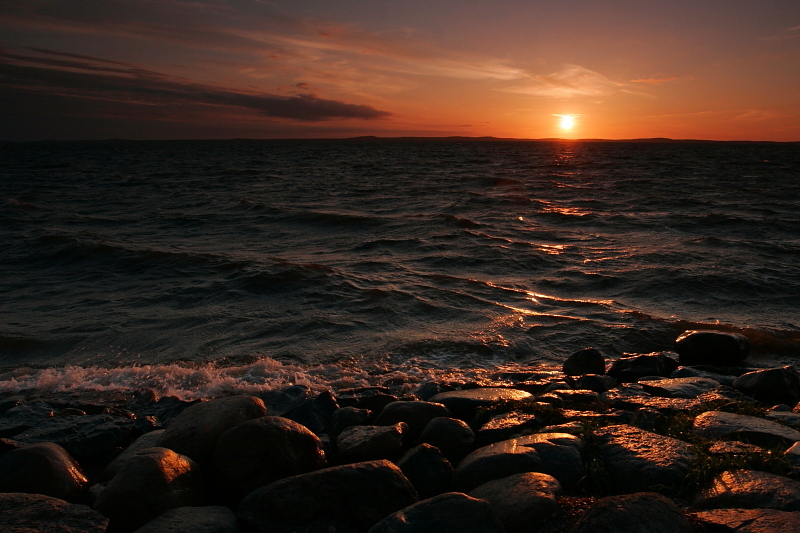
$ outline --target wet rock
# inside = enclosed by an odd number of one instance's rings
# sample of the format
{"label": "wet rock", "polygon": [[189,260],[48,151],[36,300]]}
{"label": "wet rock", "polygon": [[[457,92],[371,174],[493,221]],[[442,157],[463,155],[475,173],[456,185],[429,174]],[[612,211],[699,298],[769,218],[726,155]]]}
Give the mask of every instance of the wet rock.
{"label": "wet rock", "polygon": [[95,456],[109,452],[115,448],[127,446],[133,438],[136,432],[135,421],[128,418],[100,414],[80,416],[76,415],[50,418],[14,437],[18,441],[27,444],[31,444],[43,442],[53,442],[59,444],[73,456],[80,459]]}
{"label": "wet rock", "polygon": [[478,446],[485,446],[497,442],[521,435],[525,432],[531,433],[539,429],[542,424],[537,418],[536,414],[517,411],[512,411],[500,414],[493,417],[487,422],[480,427],[475,437],[476,442]]}
{"label": "wet rock", "polygon": [[132,443],[108,464],[101,475],[101,481],[108,481],[119,471],[126,460],[141,450],[148,448],[155,447],[163,434],[164,430],[157,430],[145,434],[141,436]]}
{"label": "wet rock", "polygon": [[582,442],[578,437],[564,433],[538,433],[499,442],[477,449],[460,462],[456,470],[456,486],[462,490],[469,491],[486,482],[525,472],[542,472],[553,476],[565,487],[572,488],[584,474],[580,453]]}
{"label": "wet rock", "polygon": [[695,418],[693,425],[693,432],[699,436],[708,439],[717,439],[738,440],[766,447],[777,445],[789,446],[800,439],[800,432],[776,422],[756,417],[719,411],[708,411]]}
{"label": "wet rock", "polygon": [[286,418],[274,416],[266,416],[244,422],[228,430],[219,437],[214,455],[213,464],[218,477],[234,498],[240,498],[257,488],[282,478],[309,472],[325,466],[325,456],[320,439],[304,426]]}
{"label": "wet rock", "polygon": [[671,398],[682,398],[691,399],[696,398],[701,394],[710,390],[714,389],[720,385],[718,381],[702,377],[686,377],[684,378],[674,378],[662,379],[654,381],[647,381],[639,380],[639,383],[645,391],[655,396]]}
{"label": "wet rock", "polygon": [[779,475],[763,472],[747,470],[734,470],[724,472],[714,478],[709,486],[703,489],[694,501],[694,506],[698,508],[739,508],[750,509],[755,508],[788,511],[800,511],[800,482]]}
{"label": "wet rock", "polygon": [[738,375],[731,375],[705,370],[704,369],[692,366],[681,366],[670,375],[671,378],[701,377],[717,381],[720,385],[731,386]]}
{"label": "wet rock", "polygon": [[381,459],[393,460],[399,457],[402,453],[405,441],[407,441],[408,425],[403,421],[391,426],[352,426],[344,430],[337,438],[337,460],[342,463],[367,461]]}
{"label": "wet rock", "polygon": [[156,429],[159,429],[170,425],[175,418],[186,409],[200,402],[201,400],[185,401],[173,396],[162,397],[156,401],[152,391],[147,391],[151,393],[147,395],[142,395],[138,398],[128,403],[127,407],[136,414],[138,419],[150,417],[155,420]]}
{"label": "wet rock", "polygon": [[589,390],[581,390],[576,389],[572,390],[554,390],[553,393],[560,397],[564,401],[565,405],[585,405],[598,404],[601,402],[599,393]]}
{"label": "wet rock", "polygon": [[339,407],[333,395],[330,391],[324,391],[312,399],[307,400],[298,406],[285,413],[283,416],[297,422],[306,427],[313,432],[317,434],[322,432],[330,426],[333,414]]}
{"label": "wet rock", "polygon": [[338,404],[342,407],[355,407],[361,409],[366,409],[374,413],[379,413],[387,405],[393,402],[398,401],[397,397],[391,394],[391,390],[385,387],[363,387],[361,388],[340,390],[337,400]]}
{"label": "wet rock", "polygon": [[436,417],[425,426],[419,438],[419,442],[430,444],[438,448],[451,464],[456,464],[475,448],[476,436],[472,429],[462,420],[444,417]]}
{"label": "wet rock", "polygon": [[574,533],[691,533],[693,529],[691,524],[679,507],[671,500],[659,494],[648,492],[639,493],[608,497],[598,500],[578,521],[569,532]]}
{"label": "wet rock", "polygon": [[345,429],[352,426],[363,425],[367,423],[371,415],[370,411],[365,409],[361,409],[354,407],[343,407],[333,412],[331,424],[328,433],[334,439]]}
{"label": "wet rock", "polygon": [[470,491],[469,496],[488,501],[508,533],[524,533],[543,523],[553,515],[557,507],[557,497],[561,495],[562,488],[559,482],[553,477],[546,474],[534,472],[517,474],[485,483]]}
{"label": "wet rock", "polygon": [[753,399],[728,386],[720,385],[720,386],[703,393],[697,397],[697,401],[701,404],[705,403],[721,401],[753,403]]}
{"label": "wet rock", "polygon": [[743,374],[734,381],[733,387],[745,394],[759,401],[769,405],[781,404],[796,405],[800,400],[800,376],[794,366],[784,366],[786,367],[755,371]]}
{"label": "wet rock", "polygon": [[469,422],[473,419],[478,409],[489,407],[503,401],[512,400],[518,401],[532,398],[531,394],[522,390],[499,388],[480,388],[440,393],[432,397],[429,401],[443,404],[451,412],[453,417]]}
{"label": "wet rock", "polygon": [[599,429],[594,434],[612,486],[617,492],[640,492],[654,490],[658,487],[676,487],[681,483],[688,473],[695,456],[690,445],[682,441],[646,431],[627,425],[616,425]]}
{"label": "wet rock", "polygon": [[327,468],[313,472],[283,479],[253,491],[237,506],[237,517],[241,523],[254,530],[275,533],[288,533],[298,531],[365,531],[388,515],[417,502],[417,496],[413,487],[398,468],[389,461],[381,460]]}
{"label": "wet rock", "polygon": [[441,533],[447,531],[457,531],[461,533],[505,533],[503,526],[492,510],[488,502],[470,497],[464,494],[451,492],[421,501],[391,515],[387,517],[370,529],[368,533]]}
{"label": "wet rock", "polygon": [[449,491],[454,474],[453,466],[444,456],[438,448],[429,444],[423,443],[410,450],[396,463],[408,480],[412,483],[421,499],[428,498]]}
{"label": "wet rock", "polygon": [[2,517],[2,533],[105,533],[108,523],[108,519],[89,507],[84,505],[72,504],[60,499],[38,494],[8,493],[0,493],[0,517]]}
{"label": "wet rock", "polygon": [[685,332],[676,339],[676,345],[675,349],[679,356],[679,360],[682,365],[713,365],[718,366],[739,365],[747,358],[750,348],[750,343],[746,336],[740,334],[715,331],[698,331],[690,330]]}
{"label": "wet rock", "polygon": [[545,393],[551,392],[566,391],[570,391],[574,389],[573,385],[570,381],[564,380],[556,380],[558,381],[553,381],[546,386],[544,390]]}
{"label": "wet rock", "polygon": [[54,410],[52,406],[43,402],[34,402],[36,403],[18,405],[7,409],[4,415],[0,420],[0,438],[13,437],[54,416]]}
{"label": "wet rock", "polygon": [[636,417],[635,413],[623,410],[616,410],[600,412],[563,409],[562,412],[563,417],[568,421],[592,422],[603,426],[613,424],[629,424],[633,422]]}
{"label": "wet rock", "polygon": [[672,372],[678,368],[678,363],[673,359],[661,353],[654,353],[650,354],[635,354],[626,356],[614,361],[606,373],[620,383],[624,383],[635,382],[642,378],[649,376],[657,376],[668,377]]}
{"label": "wet rock", "polygon": [[8,452],[22,447],[24,444],[19,442],[12,439],[4,438],[0,438],[0,456]]}
{"label": "wet rock", "polygon": [[733,533],[767,533],[800,531],[800,512],[791,512],[766,509],[718,509],[694,513],[697,520],[710,532],[722,531]]}
{"label": "wet rock", "polygon": [[229,508],[222,506],[205,506],[201,507],[179,507],[169,510],[137,529],[134,533],[238,533],[239,529],[235,514]]}
{"label": "wet rock", "polygon": [[673,415],[678,413],[690,411],[698,406],[699,401],[690,399],[654,397],[646,394],[637,383],[637,387],[627,386],[601,394],[601,399],[609,404],[614,408],[632,411],[645,408],[655,410],[665,415]]}
{"label": "wet rock", "polygon": [[261,417],[266,414],[266,409],[261,399],[251,396],[231,396],[195,404],[185,409],[175,418],[162,435],[158,445],[172,450],[202,464],[211,462],[217,440],[221,434],[239,424],[248,420]]}
{"label": "wet rock", "polygon": [[418,437],[427,424],[436,417],[450,417],[450,412],[445,406],[440,403],[417,401],[399,401],[388,404],[384,407],[375,420],[375,425],[393,425],[399,422],[404,422],[408,425],[410,438],[414,438]]}
{"label": "wet rock", "polygon": [[602,393],[615,388],[619,385],[616,380],[610,376],[597,374],[586,374],[579,377],[575,382],[575,388],[577,389],[590,390],[598,393]]}
{"label": "wet rock", "polygon": [[548,392],[540,395],[536,398],[538,403],[546,403],[555,408],[560,408],[564,406],[565,402],[562,397],[552,392]]}
{"label": "wet rock", "polygon": [[79,464],[59,445],[52,443],[41,443],[25,446],[9,452],[0,457],[0,493],[12,492],[42,494],[73,502],[78,500],[87,484],[88,480]]}
{"label": "wet rock", "polygon": [[304,385],[294,385],[282,389],[266,391],[256,395],[264,402],[268,413],[272,416],[281,416],[293,409],[298,407],[312,396],[312,392],[310,388]]}
{"label": "wet rock", "polygon": [[200,500],[202,488],[201,474],[198,466],[189,458],[166,448],[155,447],[141,450],[126,461],[120,470],[97,497],[93,508],[111,520],[111,524],[119,531],[132,531],[170,509],[177,507],[197,505]]}
{"label": "wet rock", "polygon": [[600,375],[605,374],[605,360],[602,354],[597,350],[593,348],[585,348],[570,355],[564,363],[562,368],[564,373],[569,376],[578,376],[586,374],[595,374]]}
{"label": "wet rock", "polygon": [[432,397],[442,392],[447,392],[455,390],[455,388],[449,385],[431,381],[427,381],[420,384],[412,393],[424,401],[428,400]]}

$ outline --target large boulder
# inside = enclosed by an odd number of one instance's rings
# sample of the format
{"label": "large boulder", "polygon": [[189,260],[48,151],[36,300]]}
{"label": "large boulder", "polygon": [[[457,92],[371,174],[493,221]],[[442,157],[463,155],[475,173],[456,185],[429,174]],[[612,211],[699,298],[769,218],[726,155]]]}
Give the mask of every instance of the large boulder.
{"label": "large boulder", "polygon": [[658,376],[669,377],[671,373],[678,368],[678,362],[663,353],[654,353],[650,354],[631,354],[614,361],[606,373],[620,383],[625,383],[634,382],[644,377],[653,376]]}
{"label": "large boulder", "polygon": [[473,419],[478,409],[486,408],[501,402],[511,400],[517,401],[532,398],[532,394],[523,390],[488,387],[438,393],[430,398],[429,402],[441,403],[451,412],[453,417],[469,422]]}
{"label": "large boulder", "polygon": [[605,360],[602,354],[597,350],[593,348],[585,348],[570,355],[564,363],[562,368],[564,373],[569,376],[580,376],[586,374],[595,374],[600,375],[605,374]]}
{"label": "large boulder", "polygon": [[778,475],[765,472],[746,470],[733,470],[723,472],[715,477],[710,484],[699,493],[694,502],[694,506],[698,508],[749,508],[772,509],[784,511],[800,511],[800,482]]}
{"label": "large boulder", "polygon": [[180,507],[169,510],[137,529],[134,533],[238,533],[239,529],[235,514],[229,508],[222,506],[204,506],[200,507]]}
{"label": "large boulder", "polygon": [[505,533],[503,526],[487,501],[470,497],[464,494],[451,492],[421,501],[391,515],[387,517],[370,529],[368,533],[441,533],[448,532],[471,533]]}
{"label": "large boulder", "polygon": [[450,412],[445,406],[440,403],[417,401],[398,401],[387,404],[375,419],[375,425],[392,425],[402,422],[408,424],[410,438],[414,439],[419,436],[422,431],[429,422],[435,418],[440,417],[450,417]]}
{"label": "large boulder", "polygon": [[672,488],[678,487],[688,473],[695,456],[690,445],[677,439],[656,434],[628,425],[614,425],[599,429],[595,433],[598,448],[605,465],[609,480],[614,490],[621,493],[642,492],[655,490],[659,487]]}
{"label": "large boulder", "polygon": [[429,444],[423,443],[408,451],[396,464],[415,488],[420,498],[424,499],[449,491],[454,474],[454,470],[450,462],[446,459],[438,448]]}
{"label": "large boulder", "polygon": [[113,526],[120,531],[132,531],[166,511],[176,507],[198,505],[202,491],[202,477],[198,466],[189,458],[166,448],[155,447],[142,450],[129,458],[97,497],[94,508],[110,519]]}
{"label": "large boulder", "polygon": [[637,493],[603,498],[599,500],[580,518],[569,532],[574,533],[693,533],[693,529],[691,524],[679,507],[671,500],[659,494],[648,492]]}
{"label": "large boulder", "polygon": [[708,411],[696,417],[693,423],[693,432],[699,436],[708,439],[717,439],[738,440],[762,446],[782,445],[787,447],[800,440],[800,432],[777,422],[772,421],[757,417],[719,411]]}
{"label": "large boulder", "polygon": [[109,520],[88,506],[69,503],[63,500],[39,494],[7,493],[0,493],[0,529],[4,533],[105,533]]}
{"label": "large boulder", "polygon": [[800,512],[792,512],[767,509],[718,509],[714,510],[695,512],[695,517],[709,532],[720,531],[732,533],[768,533],[800,531]]}
{"label": "large boulder", "polygon": [[791,366],[786,367],[754,371],[739,376],[733,383],[733,388],[759,401],[769,405],[782,404],[793,406],[800,401],[800,376],[795,367]]}
{"label": "large boulder", "polygon": [[689,330],[680,335],[676,340],[675,350],[679,356],[680,365],[699,365],[728,366],[739,365],[747,358],[750,348],[750,341],[743,334],[714,331],[701,331]]}
{"label": "large boulder", "polygon": [[456,464],[475,448],[476,435],[466,423],[461,420],[445,417],[436,417],[425,426],[419,438],[419,442],[427,443],[438,448],[451,464]]}
{"label": "large boulder", "polygon": [[195,404],[187,408],[174,418],[158,442],[158,446],[171,449],[177,453],[184,455],[201,464],[211,462],[218,438],[226,431],[245,421],[265,416],[266,409],[261,399],[251,396],[231,396]]}
{"label": "large boulder", "polygon": [[416,491],[397,466],[386,460],[381,460],[327,468],[283,479],[257,489],[244,498],[237,507],[237,516],[242,524],[257,532],[290,533],[297,531],[347,531],[364,532],[389,514],[409,506],[417,501]]}
{"label": "large boulder", "polygon": [[213,464],[218,477],[234,497],[240,498],[257,488],[282,478],[313,471],[325,465],[325,456],[320,439],[308,429],[296,422],[282,417],[266,416],[244,422],[228,430],[219,437],[214,455]]}
{"label": "large boulder", "polygon": [[407,441],[408,425],[402,422],[389,426],[351,426],[340,433],[336,440],[337,450],[337,460],[341,463],[367,461],[381,459],[395,460],[402,454],[405,441]]}
{"label": "large boulder", "polygon": [[135,420],[125,417],[99,414],[97,415],[78,415],[60,416],[47,419],[20,434],[13,436],[15,440],[27,444],[46,442],[53,442],[58,444],[68,451],[71,455],[80,459],[112,452],[115,448],[127,446],[133,439],[137,432]]}
{"label": "large boulder", "polygon": [[519,473],[530,472],[542,472],[554,477],[564,486],[571,489],[585,473],[580,453],[583,443],[578,437],[565,433],[539,433],[498,442],[478,449],[461,461],[456,470],[456,485],[460,490],[469,491],[486,482]]}
{"label": "large boulder", "polygon": [[41,494],[73,502],[78,500],[87,484],[88,480],[79,464],[60,446],[54,443],[41,443],[24,446],[0,456],[0,493],[9,493],[13,492]]}
{"label": "large boulder", "polygon": [[155,447],[159,441],[164,430],[157,430],[143,434],[127,447],[106,466],[101,476],[101,481],[108,481],[118,473],[125,461],[140,451],[147,448]]}
{"label": "large boulder", "polygon": [[469,496],[488,501],[504,526],[508,533],[523,533],[527,532],[551,518],[557,509],[557,498],[562,494],[562,488],[559,482],[550,475],[535,472],[517,474],[485,483],[470,491]]}

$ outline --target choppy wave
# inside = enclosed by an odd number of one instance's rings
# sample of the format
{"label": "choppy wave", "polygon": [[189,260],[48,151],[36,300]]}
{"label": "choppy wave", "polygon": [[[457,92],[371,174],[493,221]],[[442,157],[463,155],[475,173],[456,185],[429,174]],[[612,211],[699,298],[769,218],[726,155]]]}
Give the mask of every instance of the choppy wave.
{"label": "choppy wave", "polygon": [[31,367],[44,381],[67,371],[90,384],[111,372],[111,383],[145,383],[147,373],[179,376],[191,369],[236,379],[214,362],[248,357],[277,373],[268,387],[318,367],[343,368],[342,361],[358,361],[347,368],[356,374],[370,365],[428,361],[441,373],[504,365],[556,364],[574,351],[592,344],[608,355],[668,350],[684,329],[722,329],[746,334],[758,355],[800,357],[798,301],[800,286],[798,146],[794,144],[386,141],[280,141],[3,144],[0,234],[5,245],[0,252],[0,369]]}

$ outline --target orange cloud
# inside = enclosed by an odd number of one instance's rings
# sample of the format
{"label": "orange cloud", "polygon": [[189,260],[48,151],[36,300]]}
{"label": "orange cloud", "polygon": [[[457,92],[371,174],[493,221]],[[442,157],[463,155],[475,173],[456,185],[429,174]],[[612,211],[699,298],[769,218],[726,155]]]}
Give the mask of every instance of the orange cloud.
{"label": "orange cloud", "polygon": [[670,82],[678,80],[679,78],[674,76],[668,77],[654,77],[650,76],[652,77],[639,79],[629,80],[633,83],[642,83],[652,85],[659,85]]}

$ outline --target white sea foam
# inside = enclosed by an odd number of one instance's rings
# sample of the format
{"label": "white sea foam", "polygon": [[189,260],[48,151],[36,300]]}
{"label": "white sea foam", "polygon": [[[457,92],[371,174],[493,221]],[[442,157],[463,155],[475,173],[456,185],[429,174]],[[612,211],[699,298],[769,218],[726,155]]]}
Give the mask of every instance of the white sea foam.
{"label": "white sea foam", "polygon": [[14,394],[27,390],[49,393],[91,391],[126,391],[151,389],[160,397],[174,396],[184,400],[216,397],[233,393],[252,394],[293,385],[304,385],[316,391],[333,390],[381,385],[388,382],[399,383],[399,393],[409,392],[425,380],[434,380],[462,382],[466,381],[499,383],[503,372],[530,372],[555,369],[545,367],[510,364],[474,367],[464,370],[446,370],[428,360],[412,359],[396,366],[385,363],[361,367],[348,364],[308,366],[285,363],[266,357],[253,363],[236,366],[219,366],[212,363],[186,366],[177,364],[128,366],[113,368],[70,366],[42,369],[20,369],[0,375],[0,393]]}

